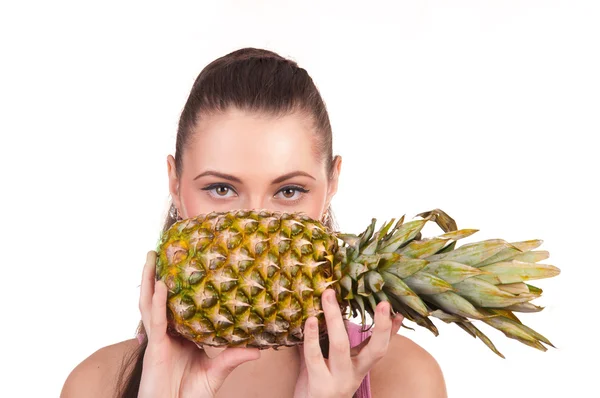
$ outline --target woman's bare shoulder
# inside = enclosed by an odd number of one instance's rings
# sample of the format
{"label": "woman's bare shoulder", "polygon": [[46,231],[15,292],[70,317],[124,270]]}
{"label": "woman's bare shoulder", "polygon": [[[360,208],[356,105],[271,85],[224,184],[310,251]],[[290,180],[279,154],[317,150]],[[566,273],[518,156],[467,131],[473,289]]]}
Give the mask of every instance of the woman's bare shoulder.
{"label": "woman's bare shoulder", "polygon": [[112,397],[114,394],[117,378],[124,359],[138,347],[138,343],[137,339],[131,339],[104,347],[98,350],[85,359],[72,370],[64,384],[60,397],[64,398],[79,397],[83,396],[90,397]]}
{"label": "woman's bare shoulder", "polygon": [[375,364],[370,373],[372,397],[376,398],[397,397],[426,398],[447,398],[446,386],[440,366],[431,354],[412,340],[402,335],[396,335],[391,339],[388,351],[382,359]]}

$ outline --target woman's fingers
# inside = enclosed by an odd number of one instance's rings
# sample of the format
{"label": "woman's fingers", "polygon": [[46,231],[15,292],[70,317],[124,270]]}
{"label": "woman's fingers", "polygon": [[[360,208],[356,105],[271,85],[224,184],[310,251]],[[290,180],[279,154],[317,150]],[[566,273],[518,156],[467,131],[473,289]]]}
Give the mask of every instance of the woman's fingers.
{"label": "woman's fingers", "polygon": [[401,314],[397,313],[395,317],[392,318],[392,327],[391,336],[396,335],[401,327],[404,318]]}
{"label": "woman's fingers", "polygon": [[319,337],[318,322],[316,317],[312,316],[305,321],[304,334],[304,345],[303,350],[304,358],[308,375],[312,381],[321,379],[326,380],[330,373],[323,356],[319,342]]}
{"label": "woman's fingers", "polygon": [[150,325],[149,341],[160,343],[166,336],[167,323],[166,312],[167,288],[163,281],[155,281],[154,293],[152,297],[152,303]]}
{"label": "woman's fingers", "polygon": [[227,348],[214,358],[208,360],[210,364],[206,372],[206,377],[208,381],[209,388],[214,394],[219,389],[225,380],[234,369],[243,363],[260,358],[260,351],[256,348]]}
{"label": "woman's fingers", "polygon": [[[399,313],[394,317],[392,319],[392,326],[390,334],[390,339],[392,339],[394,335],[398,334],[398,332],[401,327],[404,317]],[[364,347],[370,342],[371,336],[369,336],[359,344],[351,348],[351,356],[356,356],[362,349]]]}
{"label": "woman's fingers", "polygon": [[368,343],[353,359],[356,365],[358,372],[362,375],[366,374],[375,363],[384,356],[387,351],[391,336],[392,326],[392,320],[390,316],[390,307],[389,303],[385,301],[377,304],[374,322],[375,324],[373,332]]}
{"label": "woman's fingers", "polygon": [[155,275],[156,253],[155,251],[149,251],[146,258],[146,262],[143,269],[139,303],[139,307],[143,323],[146,330],[146,334],[149,336],[150,330],[149,324],[151,316],[152,298],[154,293]]}
{"label": "woman's fingers", "polygon": [[332,289],[326,289],[322,295],[322,305],[324,312],[327,328],[327,332],[329,339],[329,360],[330,368],[332,373],[349,373],[352,366],[350,359],[350,344],[349,339],[335,293]]}

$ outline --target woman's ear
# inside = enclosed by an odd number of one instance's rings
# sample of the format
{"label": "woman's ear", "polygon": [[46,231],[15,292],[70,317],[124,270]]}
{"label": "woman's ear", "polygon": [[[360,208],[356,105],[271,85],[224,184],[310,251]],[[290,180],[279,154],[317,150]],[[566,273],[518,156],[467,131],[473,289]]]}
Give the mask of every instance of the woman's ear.
{"label": "woman's ear", "polygon": [[169,185],[169,189],[172,199],[173,203],[178,210],[181,215],[181,205],[179,197],[179,181],[176,174],[175,160],[172,155],[167,155],[167,164]]}

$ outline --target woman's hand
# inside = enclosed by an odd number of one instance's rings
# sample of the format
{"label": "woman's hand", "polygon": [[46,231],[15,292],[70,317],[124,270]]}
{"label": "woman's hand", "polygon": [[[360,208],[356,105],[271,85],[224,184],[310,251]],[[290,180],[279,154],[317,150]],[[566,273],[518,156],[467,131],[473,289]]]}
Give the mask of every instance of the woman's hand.
{"label": "woman's hand", "polygon": [[386,354],[391,337],[397,333],[402,323],[403,317],[399,314],[392,319],[390,315],[390,307],[388,302],[382,302],[377,305],[374,320],[375,325],[372,335],[358,346],[351,348],[348,336],[339,306],[336,300],[335,293],[332,289],[327,289],[322,296],[322,305],[325,317],[329,339],[329,352],[328,359],[324,359],[319,343],[318,321],[314,316],[307,319],[304,332],[304,346],[300,348],[302,359],[301,369],[295,390],[294,398],[350,398],[358,388],[369,370]]}
{"label": "woman's hand", "polygon": [[241,348],[228,348],[212,359],[207,356],[205,352],[189,341],[182,339],[175,339],[167,334],[166,304],[167,300],[167,286],[161,281],[155,282],[155,273],[156,251],[149,251],[143,273],[139,305],[145,330],[148,337],[148,343],[144,356],[142,373],[138,398],[155,398],[186,397],[203,398],[214,397],[216,393],[226,378],[236,367],[245,362],[260,358],[259,349]]}

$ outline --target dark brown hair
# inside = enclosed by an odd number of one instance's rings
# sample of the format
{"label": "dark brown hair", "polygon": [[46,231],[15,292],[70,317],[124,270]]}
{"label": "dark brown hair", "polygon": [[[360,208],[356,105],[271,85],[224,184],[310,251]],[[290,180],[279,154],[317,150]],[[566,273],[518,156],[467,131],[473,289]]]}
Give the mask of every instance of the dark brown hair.
{"label": "dark brown hair", "polygon": [[[223,113],[232,107],[242,110],[277,117],[295,113],[305,116],[311,123],[314,131],[313,150],[316,157],[324,163],[330,179],[333,175],[334,159],[332,153],[332,131],[326,107],[317,88],[308,73],[295,62],[285,58],[271,51],[253,48],[243,48],[219,58],[207,65],[196,78],[179,120],[176,142],[175,161],[176,174],[179,179],[182,174],[182,159],[191,140],[198,122],[209,115]],[[143,325],[140,321],[137,332],[145,337],[137,349],[124,358],[117,382],[116,397],[121,398],[137,397],[141,377],[143,360],[147,344]],[[164,232],[171,227],[176,220],[172,216],[173,202],[167,214],[163,228]],[[338,229],[332,210],[328,207],[326,225],[332,230]],[[327,357],[328,342],[325,335],[322,346]]]}

